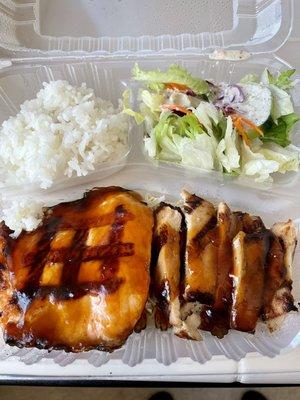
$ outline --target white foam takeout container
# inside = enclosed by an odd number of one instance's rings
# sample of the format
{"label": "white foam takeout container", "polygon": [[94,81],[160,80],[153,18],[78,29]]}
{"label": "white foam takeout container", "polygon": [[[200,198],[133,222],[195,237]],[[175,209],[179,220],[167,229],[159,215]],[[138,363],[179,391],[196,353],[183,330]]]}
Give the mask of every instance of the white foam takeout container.
{"label": "white foam takeout container", "polygon": [[[176,0],[111,0],[91,1],[69,0],[0,0],[0,122],[17,113],[20,103],[35,96],[44,81],[65,79],[75,86],[84,82],[95,90],[96,94],[117,104],[124,89],[132,86],[130,79],[131,68],[136,60],[144,69],[165,68],[175,62],[188,68],[193,74],[217,80],[235,82],[248,73],[260,73],[267,66],[275,71],[290,68],[289,64],[276,56],[276,51],[288,39],[293,19],[293,0],[191,0],[187,2]],[[54,204],[60,201],[79,198],[85,190],[97,186],[117,185],[165,197],[166,201],[178,200],[181,189],[185,188],[215,202],[225,201],[234,209],[244,210],[261,216],[267,225],[292,218],[298,230],[300,222],[300,174],[289,174],[274,178],[272,186],[260,186],[248,180],[238,180],[212,173],[152,161],[144,154],[141,128],[133,127],[129,134],[129,152],[119,163],[103,165],[86,177],[64,180],[46,190],[29,187],[11,187],[1,188],[10,196],[28,196]],[[78,354],[32,349],[21,349],[0,344],[0,360],[19,359],[27,364],[51,362],[66,365],[81,360],[98,367],[109,360],[133,366],[145,360],[155,360],[165,365],[187,358],[203,363],[215,356],[224,356],[237,361],[250,352],[257,352],[263,355],[274,356],[287,346],[291,349],[299,345],[300,337],[300,315],[291,313],[285,319],[281,329],[271,334],[263,324],[259,324],[255,335],[231,331],[222,341],[205,332],[203,342],[195,342],[179,339],[171,333],[163,333],[150,326],[139,334],[132,334],[122,348],[111,354],[95,351]],[[208,59],[208,54],[218,47],[247,50],[252,55],[247,61],[217,61]],[[295,254],[293,294],[296,302],[300,300],[300,249]],[[294,100],[299,112],[300,96],[295,90]]]}

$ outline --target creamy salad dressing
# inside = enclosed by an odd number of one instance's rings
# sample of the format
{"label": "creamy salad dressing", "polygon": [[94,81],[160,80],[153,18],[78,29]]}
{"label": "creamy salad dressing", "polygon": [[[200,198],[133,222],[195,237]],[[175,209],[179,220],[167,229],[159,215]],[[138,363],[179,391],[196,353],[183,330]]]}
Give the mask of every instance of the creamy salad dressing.
{"label": "creamy salad dressing", "polygon": [[217,60],[239,61],[249,59],[251,55],[252,54],[244,50],[233,50],[217,49],[208,55],[210,59]]}

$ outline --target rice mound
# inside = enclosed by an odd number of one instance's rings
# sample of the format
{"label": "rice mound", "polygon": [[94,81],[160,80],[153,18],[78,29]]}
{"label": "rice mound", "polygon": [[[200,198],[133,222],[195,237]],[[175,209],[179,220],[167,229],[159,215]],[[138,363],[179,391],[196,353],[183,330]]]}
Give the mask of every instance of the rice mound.
{"label": "rice mound", "polygon": [[2,182],[9,185],[32,184],[37,185],[44,189],[51,187],[54,182],[65,177],[80,176],[86,175],[100,164],[120,160],[128,150],[128,137],[129,121],[127,116],[119,109],[115,109],[111,103],[95,96],[93,89],[87,88],[85,82],[79,87],[74,87],[66,81],[58,80],[43,84],[43,88],[37,94],[36,98],[24,102],[20,107],[20,111],[15,117],[11,117],[3,123],[0,132],[0,174]]}
{"label": "rice mound", "polygon": [[31,231],[38,227],[38,225],[42,222],[43,214],[43,203],[30,198],[23,197],[22,199],[18,199],[6,201],[7,200],[2,200],[0,217],[5,223],[13,232],[11,236],[16,238],[23,230],[27,231]]}

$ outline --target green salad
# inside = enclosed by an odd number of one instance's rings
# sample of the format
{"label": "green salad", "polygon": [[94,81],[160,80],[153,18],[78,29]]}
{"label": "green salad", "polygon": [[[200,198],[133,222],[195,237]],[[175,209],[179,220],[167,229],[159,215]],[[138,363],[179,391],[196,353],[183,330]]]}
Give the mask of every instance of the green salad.
{"label": "green salad", "polygon": [[135,118],[137,124],[143,123],[146,131],[144,140],[145,148],[151,158],[200,168],[204,170],[214,170],[233,175],[249,176],[260,182],[272,181],[271,174],[276,172],[299,171],[299,149],[291,143],[290,135],[293,127],[300,118],[295,112],[290,90],[295,86],[296,82],[293,78],[295,70],[288,70],[276,75],[265,69],[260,77],[256,75],[246,75],[238,84],[219,83],[194,77],[185,69],[177,65],[171,65],[167,71],[143,71],[136,63],[132,72],[132,79],[144,83],[139,95],[139,111],[134,111],[129,106],[129,92],[125,92],[123,98],[124,112]]}

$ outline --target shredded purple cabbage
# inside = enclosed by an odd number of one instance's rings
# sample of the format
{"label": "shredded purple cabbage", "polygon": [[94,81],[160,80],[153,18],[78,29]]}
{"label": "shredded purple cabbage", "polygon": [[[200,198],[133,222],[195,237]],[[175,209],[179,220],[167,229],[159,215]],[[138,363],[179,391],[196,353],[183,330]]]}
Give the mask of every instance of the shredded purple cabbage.
{"label": "shredded purple cabbage", "polygon": [[239,85],[233,84],[234,85],[229,85],[221,87],[214,102],[214,104],[217,108],[221,109],[224,113],[226,115],[233,113],[237,104],[244,102],[245,98],[245,96],[242,89]]}

